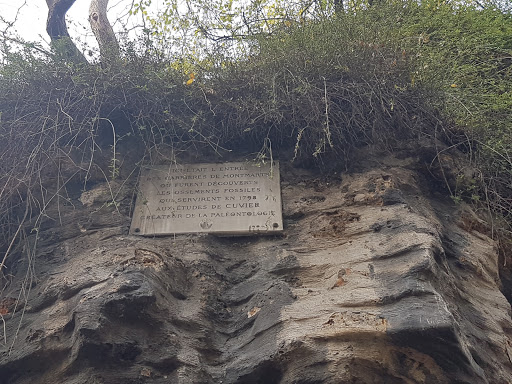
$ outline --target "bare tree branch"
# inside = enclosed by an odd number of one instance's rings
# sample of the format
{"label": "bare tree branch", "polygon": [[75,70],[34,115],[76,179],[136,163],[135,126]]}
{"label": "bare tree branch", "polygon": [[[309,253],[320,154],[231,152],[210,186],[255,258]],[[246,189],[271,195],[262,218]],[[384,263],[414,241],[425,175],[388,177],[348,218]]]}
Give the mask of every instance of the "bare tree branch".
{"label": "bare tree branch", "polygon": [[53,54],[42,47],[36,43],[28,42],[14,36],[9,36],[7,35],[3,32],[1,32],[0,35],[4,41],[9,41],[24,47],[38,52],[48,57],[53,57]]}
{"label": "bare tree branch", "polygon": [[27,4],[26,0],[17,8],[16,14],[13,20],[11,21],[6,20],[4,17],[0,16],[0,22],[1,22],[6,25],[3,31],[5,33],[11,28],[14,26],[17,21],[21,11],[23,7],[25,7]]}

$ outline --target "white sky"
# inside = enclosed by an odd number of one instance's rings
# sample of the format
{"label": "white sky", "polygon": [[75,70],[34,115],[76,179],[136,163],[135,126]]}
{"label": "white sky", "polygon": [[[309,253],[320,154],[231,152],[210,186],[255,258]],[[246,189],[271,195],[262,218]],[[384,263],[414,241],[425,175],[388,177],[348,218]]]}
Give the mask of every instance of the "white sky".
{"label": "white sky", "polygon": [[[25,40],[43,43],[46,47],[50,39],[46,32],[47,5],[45,0],[0,0],[0,16],[7,21],[13,21],[19,8],[22,7],[16,23],[10,32],[15,32]],[[89,48],[96,48],[97,44],[93,36],[87,19],[90,0],[76,0],[73,5],[67,13],[68,29],[78,48],[82,49],[83,45],[80,41],[85,42]],[[135,0],[110,0],[108,15],[109,19],[117,33],[122,31],[123,27],[119,21],[121,19],[126,22],[127,18],[127,10]],[[148,10],[151,15],[157,13],[162,4],[161,0],[154,0],[151,6]],[[140,15],[131,17],[128,24],[131,28],[135,24],[140,24],[141,22]],[[512,0],[499,0],[504,7],[508,4],[509,8]],[[0,28],[4,27],[0,23]],[[130,37],[135,37],[131,33]]]}
{"label": "white sky", "polygon": [[[44,42],[49,43],[49,38],[46,32],[46,21],[48,9],[45,0],[0,0],[0,15],[8,21],[13,21],[20,6],[22,6],[16,22],[11,32],[15,32],[24,39],[29,41]],[[74,40],[85,40],[87,44],[94,47],[96,43],[94,39],[87,19],[90,0],[77,0],[67,13],[67,23],[70,34]],[[110,0],[108,15],[110,21],[113,25],[116,32],[121,31],[122,27],[117,21],[122,14],[126,20],[127,10],[132,4],[132,0]],[[141,19],[134,16],[131,21],[132,24]]]}

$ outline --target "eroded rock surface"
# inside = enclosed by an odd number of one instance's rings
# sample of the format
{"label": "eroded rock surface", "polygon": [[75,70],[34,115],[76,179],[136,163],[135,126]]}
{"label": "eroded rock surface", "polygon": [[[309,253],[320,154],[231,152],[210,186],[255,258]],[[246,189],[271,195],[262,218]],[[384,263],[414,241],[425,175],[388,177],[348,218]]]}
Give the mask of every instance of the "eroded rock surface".
{"label": "eroded rock surface", "polygon": [[[430,192],[424,177],[404,160],[384,162],[361,172],[326,178],[287,166],[282,170],[285,234],[278,237],[219,238],[211,236],[186,235],[157,238],[128,236],[130,188],[118,195],[119,207],[105,205],[110,189],[100,184],[69,206],[60,206],[40,229],[37,245],[33,233],[23,251],[26,256],[35,248],[35,258],[21,257],[11,268],[10,281],[2,293],[3,317],[0,352],[0,383],[266,383],[512,383],[512,326],[510,305],[499,290],[498,261],[494,242],[484,234],[468,228],[458,208]],[[19,290],[23,279],[27,282],[25,290]]]}

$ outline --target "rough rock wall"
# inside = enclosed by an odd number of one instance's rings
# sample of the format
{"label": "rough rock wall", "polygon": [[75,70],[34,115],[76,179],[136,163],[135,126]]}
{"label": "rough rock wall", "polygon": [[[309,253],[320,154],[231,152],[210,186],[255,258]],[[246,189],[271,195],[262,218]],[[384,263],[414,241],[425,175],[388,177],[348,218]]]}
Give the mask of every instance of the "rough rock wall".
{"label": "rough rock wall", "polygon": [[[3,322],[0,326],[0,383],[123,383],[441,383],[512,383],[512,326],[510,306],[499,290],[498,259],[493,241],[470,227],[458,208],[430,192],[413,160],[381,159],[380,164],[338,177],[319,178],[313,172],[285,166],[282,173],[285,231],[284,236],[226,238],[192,235],[156,238],[128,236],[130,188],[125,185],[118,196],[119,210],[106,204],[111,198],[109,187],[100,183],[71,204],[57,206],[40,228],[36,245],[34,232],[20,252],[27,255],[11,266],[10,281],[2,293]],[[26,290],[19,291],[24,279]]]}

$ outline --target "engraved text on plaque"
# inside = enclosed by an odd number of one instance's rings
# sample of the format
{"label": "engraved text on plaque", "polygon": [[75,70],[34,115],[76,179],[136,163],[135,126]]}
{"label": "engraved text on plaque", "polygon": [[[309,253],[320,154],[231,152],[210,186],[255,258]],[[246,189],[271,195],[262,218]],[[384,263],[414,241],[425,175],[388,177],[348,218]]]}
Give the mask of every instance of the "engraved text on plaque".
{"label": "engraved text on plaque", "polygon": [[258,165],[240,162],[241,163],[205,164],[186,164],[145,168],[141,175],[138,195],[130,232],[131,234],[148,235],[158,235],[201,232],[238,235],[258,233],[272,233],[282,231],[283,227],[282,220],[279,167],[278,163]]}

